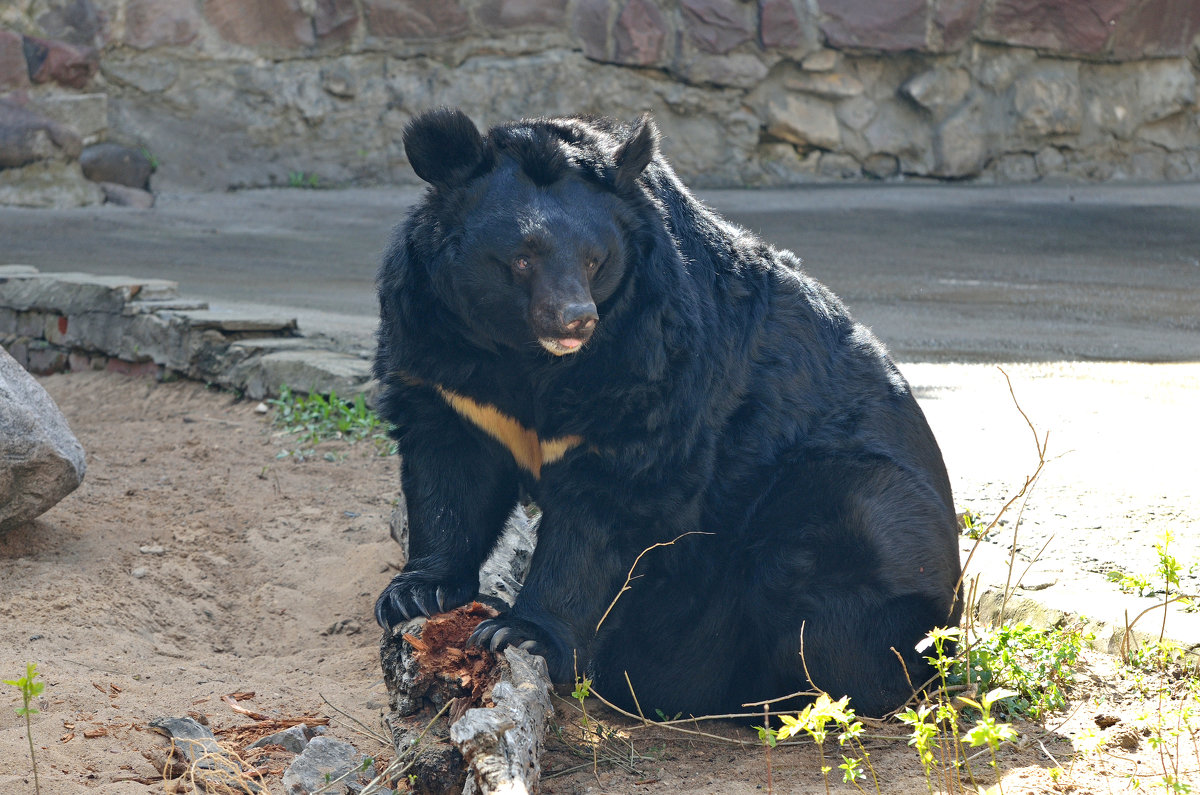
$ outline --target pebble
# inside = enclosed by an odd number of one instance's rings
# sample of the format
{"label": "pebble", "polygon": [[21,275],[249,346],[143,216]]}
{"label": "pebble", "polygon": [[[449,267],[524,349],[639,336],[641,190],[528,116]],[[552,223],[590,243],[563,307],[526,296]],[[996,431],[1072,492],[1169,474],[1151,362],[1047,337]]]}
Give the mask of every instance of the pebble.
{"label": "pebble", "polygon": [[131,575],[135,578],[140,579],[145,577],[148,573],[148,569],[145,567],[138,567],[132,570]]}
{"label": "pebble", "polygon": [[259,414],[264,414],[268,413],[269,409],[265,402],[259,402],[255,408],[254,411]]}
{"label": "pebble", "polygon": [[165,552],[165,548],[160,545],[144,545],[139,548],[139,552],[143,554],[158,555],[163,555]]}

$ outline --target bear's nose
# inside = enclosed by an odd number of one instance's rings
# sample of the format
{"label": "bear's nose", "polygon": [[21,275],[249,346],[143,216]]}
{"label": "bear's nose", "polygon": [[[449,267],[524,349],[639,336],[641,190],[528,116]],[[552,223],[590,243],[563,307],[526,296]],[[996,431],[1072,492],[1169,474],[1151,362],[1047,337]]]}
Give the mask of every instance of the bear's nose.
{"label": "bear's nose", "polygon": [[580,302],[565,305],[560,314],[561,322],[564,328],[570,331],[592,330],[598,320],[598,316],[595,304],[591,302],[584,303]]}

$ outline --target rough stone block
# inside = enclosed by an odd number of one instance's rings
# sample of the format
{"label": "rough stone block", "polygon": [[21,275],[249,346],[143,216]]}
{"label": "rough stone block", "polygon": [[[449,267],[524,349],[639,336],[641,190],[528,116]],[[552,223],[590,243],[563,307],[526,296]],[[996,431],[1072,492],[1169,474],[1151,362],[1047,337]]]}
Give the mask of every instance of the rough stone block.
{"label": "rough stone block", "polygon": [[23,46],[22,38],[19,34],[6,30],[0,29],[0,91],[27,89],[30,84]]}
{"label": "rough stone block", "polygon": [[607,0],[577,0],[572,17],[572,33],[581,43],[586,57],[598,61],[610,61],[609,44],[609,29],[612,6]]}
{"label": "rough stone block", "polygon": [[34,309],[49,310],[68,315],[88,313],[109,313],[120,314],[127,303],[138,298],[153,299],[174,298],[178,296],[177,282],[158,279],[140,279],[118,276],[100,276],[83,273],[68,272],[64,273],[37,273],[0,279],[0,305],[22,310]]}
{"label": "rough stone block", "polygon": [[844,73],[828,72],[818,73],[799,72],[785,76],[783,83],[787,89],[831,99],[838,100],[861,95],[865,91],[862,82],[853,76]]}
{"label": "rough stone block", "polygon": [[226,310],[205,309],[201,310],[171,313],[186,321],[191,327],[199,329],[213,329],[224,332],[262,332],[282,334],[294,334],[297,329],[297,322],[295,318],[237,314]]}
{"label": "rough stone block", "polygon": [[934,163],[932,173],[937,176],[951,178],[961,178],[973,176],[980,172],[991,154],[990,142],[985,122],[984,105],[979,101],[973,101],[966,104],[939,126],[934,135],[933,146]]}
{"label": "rough stone block", "polygon": [[17,323],[18,313],[11,308],[0,306],[0,337],[4,337],[10,335],[15,335],[17,332]]}
{"label": "rough stone block", "polygon": [[469,19],[459,0],[363,0],[368,32],[372,36],[408,39],[441,39],[455,37],[465,32],[469,26]]}
{"label": "rough stone block", "polygon": [[38,517],[76,488],[84,477],[86,466],[83,448],[70,430],[65,419],[45,390],[7,353],[0,348],[0,533]]}
{"label": "rough stone block", "polygon": [[15,334],[23,336],[35,339],[43,338],[44,334],[45,321],[46,315],[38,311],[22,311],[17,313]]}
{"label": "rough stone block", "polygon": [[67,331],[69,327],[69,317],[54,312],[50,312],[43,315],[43,330],[41,336],[47,341],[55,345],[62,345],[66,344],[65,339]]}
{"label": "rough stone block", "polygon": [[1082,97],[1078,77],[1078,63],[1061,61],[1052,63],[1044,63],[1017,79],[1013,87],[1013,109],[1017,119],[1017,127],[1019,132],[1036,136],[1076,133],[1081,130],[1083,115]]}
{"label": "rough stone block", "polygon": [[1129,4],[1129,0],[995,0],[980,29],[979,35],[988,40],[1053,52],[1089,55],[1102,53],[1118,20]]}
{"label": "rough stone block", "polygon": [[805,26],[797,9],[791,0],[761,0],[760,5],[760,40],[764,48],[792,49],[806,44]]}
{"label": "rough stone block", "polygon": [[271,47],[294,48],[310,46],[316,42],[312,21],[298,0],[209,0],[204,5],[204,11],[208,20],[226,40],[249,47]]}
{"label": "rough stone block", "polygon": [[89,47],[78,47],[59,40],[49,40],[26,36],[23,41],[25,56],[31,80],[35,85],[52,81],[67,88],[83,89],[98,70],[99,58],[97,52]]}
{"label": "rough stone block", "polygon": [[488,32],[532,28],[555,29],[562,27],[566,17],[567,0],[483,0],[477,5],[475,13],[477,20]]}
{"label": "rough stone block", "polygon": [[886,52],[924,49],[926,45],[926,0],[892,0],[886,3],[875,0],[819,0],[818,4],[822,17],[820,28],[830,46],[837,48],[877,49]]}
{"label": "rough stone block", "polygon": [[105,196],[105,203],[117,206],[144,210],[152,208],[155,203],[155,195],[150,191],[109,182],[98,182]]}
{"label": "rough stone block", "polygon": [[819,98],[800,95],[785,95],[768,101],[766,133],[776,138],[798,145],[830,149],[836,148],[840,143],[840,133],[836,116],[832,104]]}
{"label": "rough stone block", "polygon": [[941,120],[962,103],[971,87],[970,74],[964,69],[939,65],[934,68],[920,73],[906,81],[900,88],[899,92],[930,112],[935,120]]}
{"label": "rough stone block", "polygon": [[747,3],[740,3],[735,0],[681,0],[680,4],[688,36],[702,51],[718,54],[723,54],[754,38],[756,31],[753,6]]}
{"label": "rough stone block", "polygon": [[955,52],[964,46],[978,23],[984,0],[943,0],[936,5],[933,18],[933,25],[941,44],[936,50],[943,52]]}
{"label": "rough stone block", "polygon": [[192,0],[128,0],[125,4],[125,28],[124,43],[134,49],[145,50],[161,47],[186,45],[195,40],[201,29],[202,21]]}
{"label": "rough stone block", "polygon": [[860,178],[863,172],[857,160],[849,155],[830,152],[823,152],[820,157],[818,173],[823,179],[834,180],[850,180]]}
{"label": "rough stone block", "polygon": [[351,38],[358,26],[360,16],[354,0],[317,0],[313,21],[314,30],[319,41],[344,41]]}
{"label": "rough stone block", "polygon": [[48,160],[14,168],[0,168],[0,207],[5,205],[49,209],[66,209],[101,204],[102,192],[99,187],[84,178],[77,162]]}
{"label": "rough stone block", "polygon": [[664,55],[664,46],[668,33],[667,25],[660,10],[647,0],[631,0],[617,17],[613,33],[615,48],[613,59],[618,63],[633,65],[650,66],[661,62]]}
{"label": "rough stone block", "polygon": [[690,84],[708,84],[748,89],[757,85],[768,75],[768,68],[757,55],[745,53],[733,53],[726,55],[697,55],[687,59],[678,72]]}
{"label": "rough stone block", "polygon": [[1039,177],[1035,156],[1027,153],[1014,153],[1004,155],[998,159],[994,167],[998,179],[1004,182],[1023,183],[1036,181]]}
{"label": "rough stone block", "polygon": [[100,183],[112,183],[144,190],[148,188],[153,165],[144,152],[138,149],[109,142],[105,142],[86,147],[80,155],[80,165],[85,176],[92,181]]}
{"label": "rough stone block", "polygon": [[1126,64],[1107,64],[1084,67],[1080,72],[1088,115],[1099,128],[1127,141],[1141,125],[1163,119],[1193,106],[1196,101],[1196,76],[1186,59],[1159,59]]}
{"label": "rough stone block", "polygon": [[78,157],[82,149],[81,139],[73,129],[54,120],[32,108],[23,106],[12,100],[0,100],[0,169],[12,169],[49,159],[71,160]]}
{"label": "rough stone block", "polygon": [[76,131],[85,144],[98,139],[106,131],[108,123],[108,112],[107,95],[102,93],[91,93],[87,94],[64,94],[39,97],[36,101],[37,108],[47,117]]}
{"label": "rough stone block", "polygon": [[1200,4],[1192,0],[1146,0],[1131,7],[1120,17],[1110,43],[1111,55],[1123,59],[1138,59],[1150,57],[1187,56],[1192,45],[1200,31]]}
{"label": "rough stone block", "polygon": [[281,386],[286,385],[298,391],[328,393],[335,390],[339,395],[349,396],[366,391],[371,375],[369,363],[362,359],[344,354],[318,350],[280,351],[245,360],[227,373],[222,383],[243,389],[249,398],[257,399],[279,394]]}
{"label": "rough stone block", "polygon": [[43,341],[33,340],[28,345],[26,369],[31,373],[37,375],[45,375],[63,372],[69,368],[68,359],[68,353],[65,349],[53,346]]}

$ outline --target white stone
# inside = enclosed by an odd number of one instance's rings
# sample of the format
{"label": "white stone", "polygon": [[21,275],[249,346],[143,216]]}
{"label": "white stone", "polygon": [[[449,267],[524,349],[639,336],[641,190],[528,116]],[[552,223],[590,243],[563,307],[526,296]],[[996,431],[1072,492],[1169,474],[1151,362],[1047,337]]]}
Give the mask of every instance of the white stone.
{"label": "white stone", "polygon": [[831,104],[819,98],[802,95],[786,95],[780,98],[773,98],[768,102],[767,115],[767,133],[774,137],[797,145],[831,149],[837,148],[840,143],[840,132],[836,115]]}

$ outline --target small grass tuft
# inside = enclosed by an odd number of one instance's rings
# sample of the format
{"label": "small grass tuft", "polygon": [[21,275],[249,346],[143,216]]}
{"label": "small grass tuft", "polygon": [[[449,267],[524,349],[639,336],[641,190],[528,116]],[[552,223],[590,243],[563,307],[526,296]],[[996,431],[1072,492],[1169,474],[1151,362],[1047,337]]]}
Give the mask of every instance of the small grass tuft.
{"label": "small grass tuft", "polygon": [[[340,399],[334,391],[327,396],[316,393],[305,395],[283,385],[280,397],[267,401],[275,410],[272,422],[284,434],[295,436],[296,449],[282,451],[277,458],[294,457],[304,460],[313,453],[311,447],[324,441],[341,440],[353,443],[363,440],[372,441],[380,455],[395,454],[395,449],[387,436],[387,425],[366,405],[364,396],[360,393],[351,400]],[[326,460],[338,460],[338,455],[326,454]]]}

